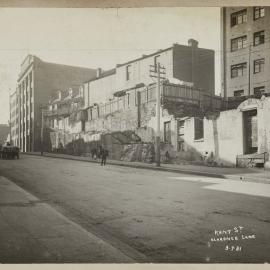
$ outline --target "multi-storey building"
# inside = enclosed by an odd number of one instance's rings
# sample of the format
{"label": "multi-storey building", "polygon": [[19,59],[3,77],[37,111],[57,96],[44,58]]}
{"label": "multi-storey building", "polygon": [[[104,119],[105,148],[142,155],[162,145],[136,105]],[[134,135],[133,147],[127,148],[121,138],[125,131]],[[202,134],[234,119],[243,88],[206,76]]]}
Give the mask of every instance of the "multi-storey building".
{"label": "multi-storey building", "polygon": [[18,103],[18,99],[16,91],[14,91],[14,92],[10,94],[10,124],[10,136],[11,144],[18,145],[19,143],[19,112]]}
{"label": "multi-storey building", "polygon": [[0,145],[2,145],[6,143],[7,141],[8,136],[9,138],[10,128],[8,125],[5,124],[0,124]]}
{"label": "multi-storey building", "polygon": [[16,92],[17,98],[18,122],[15,129],[17,133],[13,137],[19,136],[16,143],[21,149],[21,151],[36,151],[40,150],[41,132],[41,107],[48,103],[51,93],[56,89],[64,89],[76,85],[81,85],[86,80],[95,76],[97,70],[91,69],[57,64],[44,62],[35,56],[31,55],[28,55],[21,65],[21,69],[17,83],[18,84]]}
{"label": "multi-storey building", "polygon": [[221,9],[221,37],[222,59],[222,95],[225,97],[258,95],[270,92],[270,81],[269,77],[270,73],[270,7],[225,7]]}
{"label": "multi-storey building", "polygon": [[155,68],[159,62],[162,67],[162,77],[169,79],[176,79],[196,88],[200,88],[209,94],[214,95],[215,91],[214,56],[214,50],[199,48],[196,40],[190,39],[188,42],[188,46],[176,44],[170,47],[138,58],[125,63],[116,65],[116,68],[105,72],[100,71],[97,77],[84,83],[84,89],[85,107],[91,106],[95,103],[99,103],[112,98],[114,93],[136,87],[139,85],[148,85],[154,83],[155,79],[151,77],[150,70],[151,66]]}

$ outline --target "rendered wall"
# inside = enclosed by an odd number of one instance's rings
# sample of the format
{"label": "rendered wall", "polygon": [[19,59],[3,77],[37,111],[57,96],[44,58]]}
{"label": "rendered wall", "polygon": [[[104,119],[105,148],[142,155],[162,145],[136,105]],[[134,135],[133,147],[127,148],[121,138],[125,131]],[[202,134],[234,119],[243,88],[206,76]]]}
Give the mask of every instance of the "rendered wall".
{"label": "rendered wall", "polygon": [[[144,58],[137,61],[131,62],[133,63],[123,65],[116,68],[116,89],[121,90],[133,87],[137,84],[142,83],[146,84],[150,84],[154,82],[155,78],[150,78],[150,65],[154,65],[154,57],[157,55],[161,55],[158,59],[161,65],[166,68],[166,77],[168,78],[173,77],[173,65],[172,67],[173,60],[172,49],[168,50],[154,55],[153,56]],[[126,68],[129,64],[131,73],[130,80],[126,80]]]}
{"label": "rendered wall", "polygon": [[84,84],[84,100],[85,108],[89,107],[95,103],[103,103],[107,101],[108,101],[108,99],[113,97],[113,94],[117,91],[116,84],[116,75],[114,74],[102,78],[85,83]]}

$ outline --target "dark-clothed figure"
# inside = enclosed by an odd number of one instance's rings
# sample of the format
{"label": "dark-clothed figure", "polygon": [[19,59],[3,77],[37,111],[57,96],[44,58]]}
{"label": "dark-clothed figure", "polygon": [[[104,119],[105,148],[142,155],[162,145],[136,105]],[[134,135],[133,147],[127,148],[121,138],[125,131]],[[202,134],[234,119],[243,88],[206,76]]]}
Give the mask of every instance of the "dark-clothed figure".
{"label": "dark-clothed figure", "polygon": [[101,145],[99,145],[97,153],[97,157],[101,159],[102,158],[102,154],[101,154],[103,149]]}
{"label": "dark-clothed figure", "polygon": [[166,151],[165,156],[165,162],[170,162],[170,156],[168,151]]}
{"label": "dark-clothed figure", "polygon": [[96,160],[98,155],[96,147],[95,149],[94,147],[91,151],[92,159],[95,159]]}
{"label": "dark-clothed figure", "polygon": [[101,153],[100,151],[101,159],[101,166],[104,165],[105,167],[106,163],[106,160],[109,153],[108,150],[107,150],[103,148],[101,148]]}

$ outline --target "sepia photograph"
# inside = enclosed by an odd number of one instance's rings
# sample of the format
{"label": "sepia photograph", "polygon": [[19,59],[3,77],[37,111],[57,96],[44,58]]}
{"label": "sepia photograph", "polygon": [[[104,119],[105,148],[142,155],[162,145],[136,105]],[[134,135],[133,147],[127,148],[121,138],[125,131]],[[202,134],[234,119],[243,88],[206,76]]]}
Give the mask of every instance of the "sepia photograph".
{"label": "sepia photograph", "polygon": [[24,5],[18,1],[0,2],[0,264],[237,264],[268,264],[270,260],[270,16],[270,5],[258,5],[255,0],[247,5],[203,5],[176,5],[170,6],[129,4],[129,6],[109,4],[90,6],[68,2],[59,6],[45,0],[41,6],[30,0]]}

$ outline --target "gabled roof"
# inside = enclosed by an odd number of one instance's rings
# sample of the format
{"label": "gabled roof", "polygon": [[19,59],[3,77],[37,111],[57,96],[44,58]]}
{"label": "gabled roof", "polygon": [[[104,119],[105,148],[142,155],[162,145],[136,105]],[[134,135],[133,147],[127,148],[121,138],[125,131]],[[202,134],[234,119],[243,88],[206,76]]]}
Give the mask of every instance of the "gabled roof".
{"label": "gabled roof", "polygon": [[142,60],[146,58],[151,57],[155,55],[157,55],[166,51],[173,49],[173,46],[170,47],[165,49],[161,49],[153,53],[147,55],[143,55],[140,57],[133,60],[131,60],[127,62],[121,64],[117,64],[117,67],[125,66],[126,65]]}
{"label": "gabled roof", "polygon": [[146,55],[144,55],[140,57],[135,59],[121,64],[117,64],[115,68],[102,72],[101,76],[97,77],[97,76],[94,78],[84,82],[85,83],[91,82],[97,80],[98,80],[105,77],[116,74],[116,68],[119,67],[130,64],[137,61],[159,54],[172,49],[174,47],[172,46],[170,47],[165,49],[159,50],[153,53]]}

